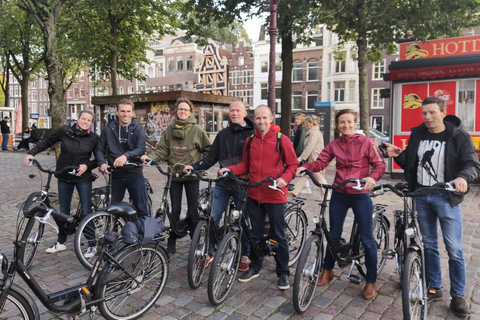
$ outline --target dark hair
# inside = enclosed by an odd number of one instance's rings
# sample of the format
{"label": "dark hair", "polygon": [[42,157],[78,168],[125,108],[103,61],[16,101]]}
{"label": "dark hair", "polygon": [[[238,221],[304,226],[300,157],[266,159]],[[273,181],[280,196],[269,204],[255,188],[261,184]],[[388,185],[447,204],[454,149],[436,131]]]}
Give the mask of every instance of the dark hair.
{"label": "dark hair", "polygon": [[357,114],[354,110],[350,109],[343,109],[339,111],[338,112],[335,116],[335,125],[338,126],[338,121],[339,117],[345,114],[352,114],[354,116],[354,120],[356,123],[357,119]]}
{"label": "dark hair", "polygon": [[92,111],[88,110],[81,110],[78,117],[79,118],[83,115],[81,114],[87,113],[85,114],[90,114],[92,116],[92,120],[96,119],[95,118],[95,114]]}
{"label": "dark hair", "polygon": [[432,96],[425,98],[422,102],[422,107],[425,105],[436,103],[439,107],[441,112],[447,111],[446,110],[446,108],[445,101],[439,97],[433,96]]}
{"label": "dark hair", "polygon": [[194,111],[194,106],[192,102],[187,98],[183,97],[179,97],[181,98],[178,98],[175,104],[175,108],[174,112],[176,115],[178,107],[180,103],[184,103],[188,104],[190,108],[190,111],[193,115]]}
{"label": "dark hair", "polygon": [[132,110],[136,109],[135,108],[133,101],[130,99],[121,99],[117,104],[117,111],[119,110],[119,106],[122,105],[128,105],[132,106]]}

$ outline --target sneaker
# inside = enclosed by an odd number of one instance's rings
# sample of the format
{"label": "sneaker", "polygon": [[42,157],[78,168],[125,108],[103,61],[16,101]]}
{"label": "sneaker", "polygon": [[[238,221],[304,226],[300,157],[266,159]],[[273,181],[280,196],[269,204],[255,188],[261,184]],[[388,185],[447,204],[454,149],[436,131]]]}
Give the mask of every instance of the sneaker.
{"label": "sneaker", "polygon": [[431,302],[442,299],[443,294],[441,290],[442,289],[439,289],[429,288],[427,294],[428,302]]}
{"label": "sneaker", "polygon": [[462,297],[453,297],[450,304],[450,307],[457,317],[466,318],[471,315],[470,314],[470,309],[467,307],[465,299]]}
{"label": "sneaker", "polygon": [[288,275],[280,275],[278,282],[278,289],[282,290],[286,290],[290,288],[288,279]]}
{"label": "sneaker", "polygon": [[96,255],[97,252],[96,247],[88,247],[87,251],[84,255],[85,258],[89,259]]}
{"label": "sneaker", "polygon": [[245,256],[242,256],[241,261],[239,265],[239,266],[238,270],[242,272],[247,271],[249,268],[250,262],[251,262],[248,256],[247,255],[243,255]]}
{"label": "sneaker", "polygon": [[213,255],[209,254],[208,253],[206,260],[205,268],[209,266],[213,260],[214,259]]}
{"label": "sneaker", "polygon": [[258,277],[259,276],[259,272],[252,269],[249,269],[249,270],[241,275],[238,280],[240,281],[238,282],[247,282],[254,278]]}
{"label": "sneaker", "polygon": [[62,244],[57,242],[52,246],[50,248],[46,249],[46,253],[55,253],[57,252],[66,250],[66,244]]}

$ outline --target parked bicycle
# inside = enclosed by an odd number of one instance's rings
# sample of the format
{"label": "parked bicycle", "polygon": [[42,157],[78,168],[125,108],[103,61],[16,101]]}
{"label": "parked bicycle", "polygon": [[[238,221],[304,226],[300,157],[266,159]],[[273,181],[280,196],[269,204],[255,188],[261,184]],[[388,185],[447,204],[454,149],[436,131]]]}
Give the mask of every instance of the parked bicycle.
{"label": "parked bicycle", "polygon": [[[334,242],[328,228],[325,215],[327,206],[328,195],[331,190],[341,188],[345,186],[360,189],[364,181],[353,179],[348,179],[337,185],[332,185],[322,184],[316,180],[312,172],[305,170],[305,173],[309,175],[314,184],[325,189],[323,200],[320,204],[320,210],[319,215],[314,217],[315,227],[302,250],[296,268],[293,289],[293,302],[296,312],[300,314],[304,313],[310,305],[315,295],[319,276],[323,269],[323,263],[325,255],[325,239],[332,255],[340,268],[351,266],[347,276],[351,283],[361,284],[361,279],[359,275],[353,273],[355,266],[362,277],[366,277],[365,258],[365,254],[357,224],[354,219],[351,232],[348,241],[342,239],[341,245],[337,247]],[[378,247],[377,274],[379,274],[385,265],[386,259],[382,254],[382,252],[389,249],[389,224],[388,219],[384,216],[385,206],[379,206],[375,205],[374,209],[373,226],[373,233]]]}
{"label": "parked bicycle", "polygon": [[379,194],[385,193],[385,189],[393,192],[403,200],[404,206],[403,210],[394,210],[395,223],[394,244],[393,250],[388,250],[384,251],[384,256],[391,259],[395,259],[402,289],[402,300],[403,318],[406,320],[426,319],[428,316],[427,311],[428,293],[426,275],[426,269],[423,244],[415,207],[415,200],[414,198],[427,195],[436,190],[440,190],[455,191],[455,187],[451,184],[442,182],[429,187],[423,187],[418,189],[413,192],[410,192],[406,183],[399,183],[394,186],[387,184],[383,184],[373,189]]}
{"label": "parked bicycle", "polygon": [[[159,240],[151,242],[146,245],[125,245],[121,242],[117,243],[123,247],[117,251],[114,256],[105,249],[109,246],[114,246],[118,237],[116,233],[108,231],[99,241],[98,257],[92,270],[85,283],[48,294],[44,292],[40,285],[26,268],[22,260],[27,242],[34,226],[38,222],[42,224],[47,222],[50,216],[71,223],[74,219],[51,208],[47,208],[42,205],[37,205],[27,211],[19,221],[15,238],[13,256],[10,264],[5,254],[0,254],[0,264],[3,278],[0,282],[0,318],[40,319],[39,311],[31,296],[13,282],[17,273],[47,309],[55,313],[60,313],[76,316],[89,310],[92,320],[97,306],[105,319],[135,319],[139,317],[152,307],[164,288],[168,274],[168,257],[166,251],[160,244]],[[136,220],[136,210],[131,206],[125,203],[109,206],[106,211],[115,218],[121,218],[127,221]]]}

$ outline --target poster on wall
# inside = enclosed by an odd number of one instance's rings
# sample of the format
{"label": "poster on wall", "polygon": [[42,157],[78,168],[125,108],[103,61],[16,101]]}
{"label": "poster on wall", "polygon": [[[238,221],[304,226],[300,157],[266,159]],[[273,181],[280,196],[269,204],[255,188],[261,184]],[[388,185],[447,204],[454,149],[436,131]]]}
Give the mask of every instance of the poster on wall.
{"label": "poster on wall", "polygon": [[429,96],[435,96],[440,98],[445,101],[445,104],[447,108],[447,114],[454,115],[456,114],[456,92],[457,90],[456,85],[456,81],[449,81],[445,82],[431,82],[429,85]]}
{"label": "poster on wall", "polygon": [[401,132],[409,132],[412,127],[419,125],[422,121],[422,115],[421,106],[422,100],[428,96],[428,83],[419,83],[415,84],[406,84],[402,85],[401,104]]}

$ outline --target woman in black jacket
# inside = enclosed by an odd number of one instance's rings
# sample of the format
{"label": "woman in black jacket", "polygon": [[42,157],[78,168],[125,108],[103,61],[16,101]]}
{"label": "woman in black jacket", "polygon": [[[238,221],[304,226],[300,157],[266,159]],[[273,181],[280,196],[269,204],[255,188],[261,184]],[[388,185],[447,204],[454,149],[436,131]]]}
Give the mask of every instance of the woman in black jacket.
{"label": "woman in black jacket", "polygon": [[[57,142],[61,142],[61,153],[57,160],[57,170],[61,169],[68,166],[78,166],[77,174],[73,175],[66,172],[56,176],[58,180],[58,194],[60,209],[62,213],[69,214],[71,209],[71,203],[74,190],[76,187],[80,200],[84,217],[91,212],[92,171],[97,165],[97,161],[91,159],[98,142],[98,136],[92,130],[92,125],[94,118],[94,114],[90,111],[82,110],[79,115],[78,121],[72,125],[65,125],[57,130],[46,139],[40,142],[30,151],[24,159],[25,166],[29,166],[29,160],[39,153],[50,148]],[[55,253],[66,249],[67,234],[63,224],[56,221],[59,228],[58,238],[56,243],[45,251],[48,253]],[[85,255],[88,259],[95,254],[95,246],[89,249]]]}

